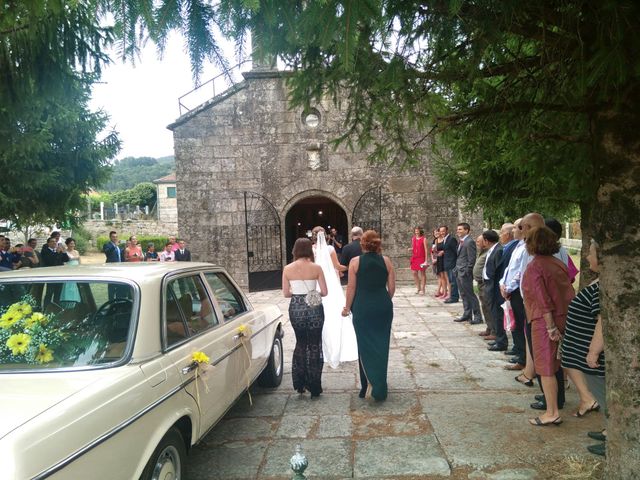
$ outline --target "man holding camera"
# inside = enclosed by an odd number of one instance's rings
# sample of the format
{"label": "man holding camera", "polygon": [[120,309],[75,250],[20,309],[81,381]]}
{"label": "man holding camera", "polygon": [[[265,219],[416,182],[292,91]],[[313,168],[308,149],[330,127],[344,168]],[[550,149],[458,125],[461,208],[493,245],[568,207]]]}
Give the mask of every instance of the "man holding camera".
{"label": "man holding camera", "polygon": [[331,228],[329,233],[327,237],[327,244],[333,246],[339,258],[341,255],[344,243],[343,237],[339,234],[335,228]]}

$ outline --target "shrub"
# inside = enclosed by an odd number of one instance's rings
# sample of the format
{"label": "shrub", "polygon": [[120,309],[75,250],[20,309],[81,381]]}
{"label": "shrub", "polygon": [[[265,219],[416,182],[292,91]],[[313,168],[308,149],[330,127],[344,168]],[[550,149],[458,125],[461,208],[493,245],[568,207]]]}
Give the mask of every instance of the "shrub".
{"label": "shrub", "polygon": [[75,239],[76,243],[76,248],[81,255],[87,254],[86,253],[90,244],[91,237],[91,233],[87,230],[81,225],[77,225],[73,228],[71,236]]}
{"label": "shrub", "polygon": [[[148,244],[151,242],[155,245],[157,251],[161,251],[168,240],[168,236],[136,235],[139,244],[141,245],[143,253],[146,252]],[[108,236],[102,235],[96,239],[96,245],[98,250],[102,251],[103,247],[109,240]],[[119,240],[121,248],[125,248],[126,240],[132,235],[127,233],[119,235]]]}

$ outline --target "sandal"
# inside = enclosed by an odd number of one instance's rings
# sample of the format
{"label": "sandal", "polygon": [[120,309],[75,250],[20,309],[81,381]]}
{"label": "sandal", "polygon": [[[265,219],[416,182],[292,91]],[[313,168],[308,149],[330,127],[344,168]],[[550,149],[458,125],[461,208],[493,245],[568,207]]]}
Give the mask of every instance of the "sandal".
{"label": "sandal", "polygon": [[[528,378],[523,372],[515,377],[515,380],[519,383],[520,383],[528,387],[532,387],[534,386],[533,379]],[[521,377],[524,377],[525,381],[522,380]]]}
{"label": "sandal", "polygon": [[583,413],[579,410],[573,414],[574,417],[578,417],[579,418],[583,417],[590,412],[596,412],[600,410],[600,406],[598,402],[594,401],[592,405],[586,410]]}
{"label": "sandal", "polygon": [[551,421],[547,422],[543,422],[540,418],[541,417],[536,417],[532,419],[529,419],[529,423],[534,426],[548,426],[554,424],[552,425],[558,426],[562,424],[562,419],[559,417]]}

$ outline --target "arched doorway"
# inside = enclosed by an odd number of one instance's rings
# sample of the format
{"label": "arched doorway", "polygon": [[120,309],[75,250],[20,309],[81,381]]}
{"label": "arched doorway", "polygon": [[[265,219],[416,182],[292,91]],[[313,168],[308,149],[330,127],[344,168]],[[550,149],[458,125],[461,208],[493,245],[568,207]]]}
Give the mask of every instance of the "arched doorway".
{"label": "arched doorway", "polygon": [[296,239],[308,236],[312,228],[316,226],[323,226],[327,231],[330,228],[336,228],[339,234],[346,240],[348,240],[348,222],[346,213],[341,206],[329,198],[320,195],[307,197],[299,201],[292,206],[287,213],[285,219],[286,253],[287,263],[292,262],[292,256],[291,252]]}

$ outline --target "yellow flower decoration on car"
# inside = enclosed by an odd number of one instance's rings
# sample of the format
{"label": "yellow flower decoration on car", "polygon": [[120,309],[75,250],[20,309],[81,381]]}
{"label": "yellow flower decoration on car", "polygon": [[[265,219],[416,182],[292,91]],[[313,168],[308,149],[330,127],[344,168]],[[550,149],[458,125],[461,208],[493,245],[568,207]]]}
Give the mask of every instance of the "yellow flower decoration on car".
{"label": "yellow flower decoration on car", "polygon": [[53,361],[53,351],[46,346],[46,345],[41,343],[38,348],[38,351],[35,357],[36,361],[40,363],[47,363]]}
{"label": "yellow flower decoration on car", "polygon": [[251,330],[249,326],[244,324],[242,324],[237,328],[237,332],[239,336],[246,337],[251,336]]}
{"label": "yellow flower decoration on car", "polygon": [[13,305],[16,305],[16,311],[18,311],[22,316],[26,316],[32,313],[32,306],[27,303],[22,302]]}
{"label": "yellow flower decoration on car", "polygon": [[24,321],[24,323],[27,328],[31,328],[38,324],[44,324],[46,323],[47,317],[41,313],[37,312],[35,312],[28,318]]}
{"label": "yellow flower decoration on car", "polygon": [[192,361],[193,361],[199,364],[204,363],[208,364],[210,362],[210,358],[203,352],[199,351],[197,351],[192,354]]}
{"label": "yellow flower decoration on car", "polygon": [[3,314],[0,318],[0,328],[5,329],[9,329],[23,317],[17,311],[9,309],[8,311]]}
{"label": "yellow flower decoration on car", "polygon": [[28,347],[31,340],[31,336],[25,333],[21,333],[10,336],[6,343],[7,347],[12,350],[12,355],[20,355],[26,353]]}

